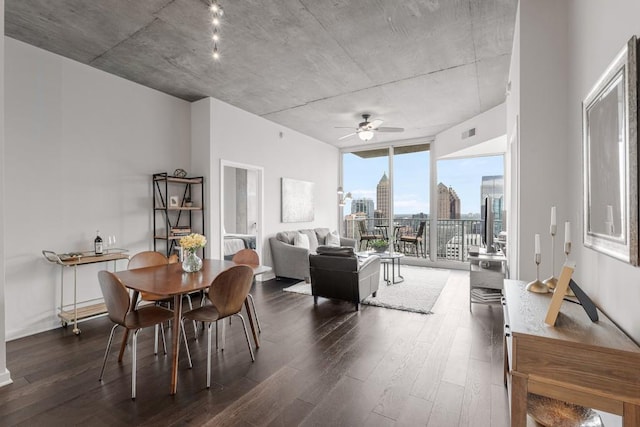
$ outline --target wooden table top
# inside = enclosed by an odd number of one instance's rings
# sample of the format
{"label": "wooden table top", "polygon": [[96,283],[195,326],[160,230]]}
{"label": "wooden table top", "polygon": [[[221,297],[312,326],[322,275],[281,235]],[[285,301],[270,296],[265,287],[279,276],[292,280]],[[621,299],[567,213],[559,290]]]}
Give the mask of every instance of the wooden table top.
{"label": "wooden table top", "polygon": [[590,321],[582,306],[574,302],[563,301],[558,318],[554,327],[547,326],[544,321],[551,299],[552,294],[542,294],[526,291],[526,282],[506,279],[504,286],[508,306],[509,326],[514,337],[529,337],[535,339],[544,339],[597,347],[605,351],[623,351],[637,354],[640,358],[640,348],[602,312],[598,309],[599,322]]}
{"label": "wooden table top", "polygon": [[[210,286],[213,280],[223,271],[238,264],[232,261],[209,259],[204,259],[202,268],[199,272],[188,273],[184,272],[180,263],[121,271],[114,274],[129,288],[137,291],[163,295],[172,295],[189,293],[204,289]],[[268,272],[272,269],[267,266],[253,266],[254,274],[260,274]]]}

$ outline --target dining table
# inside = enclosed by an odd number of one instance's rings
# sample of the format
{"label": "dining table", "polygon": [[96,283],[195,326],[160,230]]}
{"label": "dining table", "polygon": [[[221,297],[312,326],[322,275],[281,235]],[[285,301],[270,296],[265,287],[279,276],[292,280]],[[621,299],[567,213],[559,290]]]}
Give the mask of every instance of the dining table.
{"label": "dining table", "polygon": [[[172,358],[171,389],[170,394],[176,394],[177,388],[177,377],[179,354],[179,342],[182,313],[182,299],[183,295],[201,291],[209,287],[215,278],[222,272],[238,264],[231,261],[215,259],[203,259],[203,264],[200,271],[187,273],[183,271],[181,263],[162,265],[121,271],[115,273],[125,286],[133,291],[132,300],[135,305],[140,292],[146,292],[158,295],[173,296],[174,321],[172,323]],[[256,348],[259,348],[259,340],[250,309],[250,304],[245,299],[245,305]],[[260,265],[251,265],[255,276],[271,271],[271,267]]]}

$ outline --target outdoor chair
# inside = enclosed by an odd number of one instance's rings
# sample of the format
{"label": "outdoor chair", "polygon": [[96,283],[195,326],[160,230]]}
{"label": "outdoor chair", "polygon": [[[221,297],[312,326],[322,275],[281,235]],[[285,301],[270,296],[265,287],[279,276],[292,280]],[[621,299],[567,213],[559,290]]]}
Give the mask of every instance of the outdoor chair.
{"label": "outdoor chair", "polygon": [[382,237],[371,233],[367,229],[366,225],[365,220],[359,220],[358,223],[360,235],[360,240],[359,247],[361,251],[363,248],[363,242],[364,244],[364,250],[367,249],[371,240],[376,240]]}
{"label": "outdoor chair", "polygon": [[421,221],[418,228],[417,232],[413,235],[404,235],[400,236],[400,242],[403,247],[403,252],[407,253],[406,252],[406,245],[409,244],[410,248],[413,247],[416,257],[420,256],[420,252],[422,252],[422,256],[426,258],[426,254],[424,246],[424,240],[423,236],[426,224],[426,221]]}

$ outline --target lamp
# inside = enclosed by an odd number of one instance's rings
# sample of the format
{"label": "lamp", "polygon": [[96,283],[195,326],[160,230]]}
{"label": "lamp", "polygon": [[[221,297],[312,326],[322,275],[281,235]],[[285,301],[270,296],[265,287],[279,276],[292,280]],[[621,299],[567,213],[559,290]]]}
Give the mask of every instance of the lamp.
{"label": "lamp", "polygon": [[340,185],[337,191],[338,196],[339,206],[345,206],[345,205],[347,201],[348,200],[352,198],[351,192],[347,192],[345,195],[343,189]]}
{"label": "lamp", "polygon": [[366,142],[373,138],[374,134],[373,131],[369,130],[363,130],[359,132],[358,131],[358,136],[361,140]]}

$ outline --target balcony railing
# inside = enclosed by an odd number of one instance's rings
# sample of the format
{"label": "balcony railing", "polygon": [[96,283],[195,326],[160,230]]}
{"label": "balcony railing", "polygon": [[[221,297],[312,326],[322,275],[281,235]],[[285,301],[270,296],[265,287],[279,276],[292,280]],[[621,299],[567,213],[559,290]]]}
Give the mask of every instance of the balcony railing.
{"label": "balcony railing", "polygon": [[[437,223],[436,240],[437,238],[437,252],[436,256],[437,260],[467,261],[469,246],[481,246],[484,222],[480,220],[458,219],[439,219]],[[414,246],[402,244],[398,238],[403,235],[415,235],[419,228],[420,222],[426,222],[422,236],[426,257],[429,258],[430,246],[430,231],[429,220],[420,218],[394,219],[395,238],[390,238],[389,223],[388,219],[381,218],[373,219],[345,219],[343,227],[343,235],[355,239],[361,245],[359,221],[365,221],[367,233],[384,237],[394,246],[394,250],[404,252],[408,256],[422,256],[422,251],[418,255]],[[494,221],[494,234],[496,237],[502,229],[501,221]]]}

